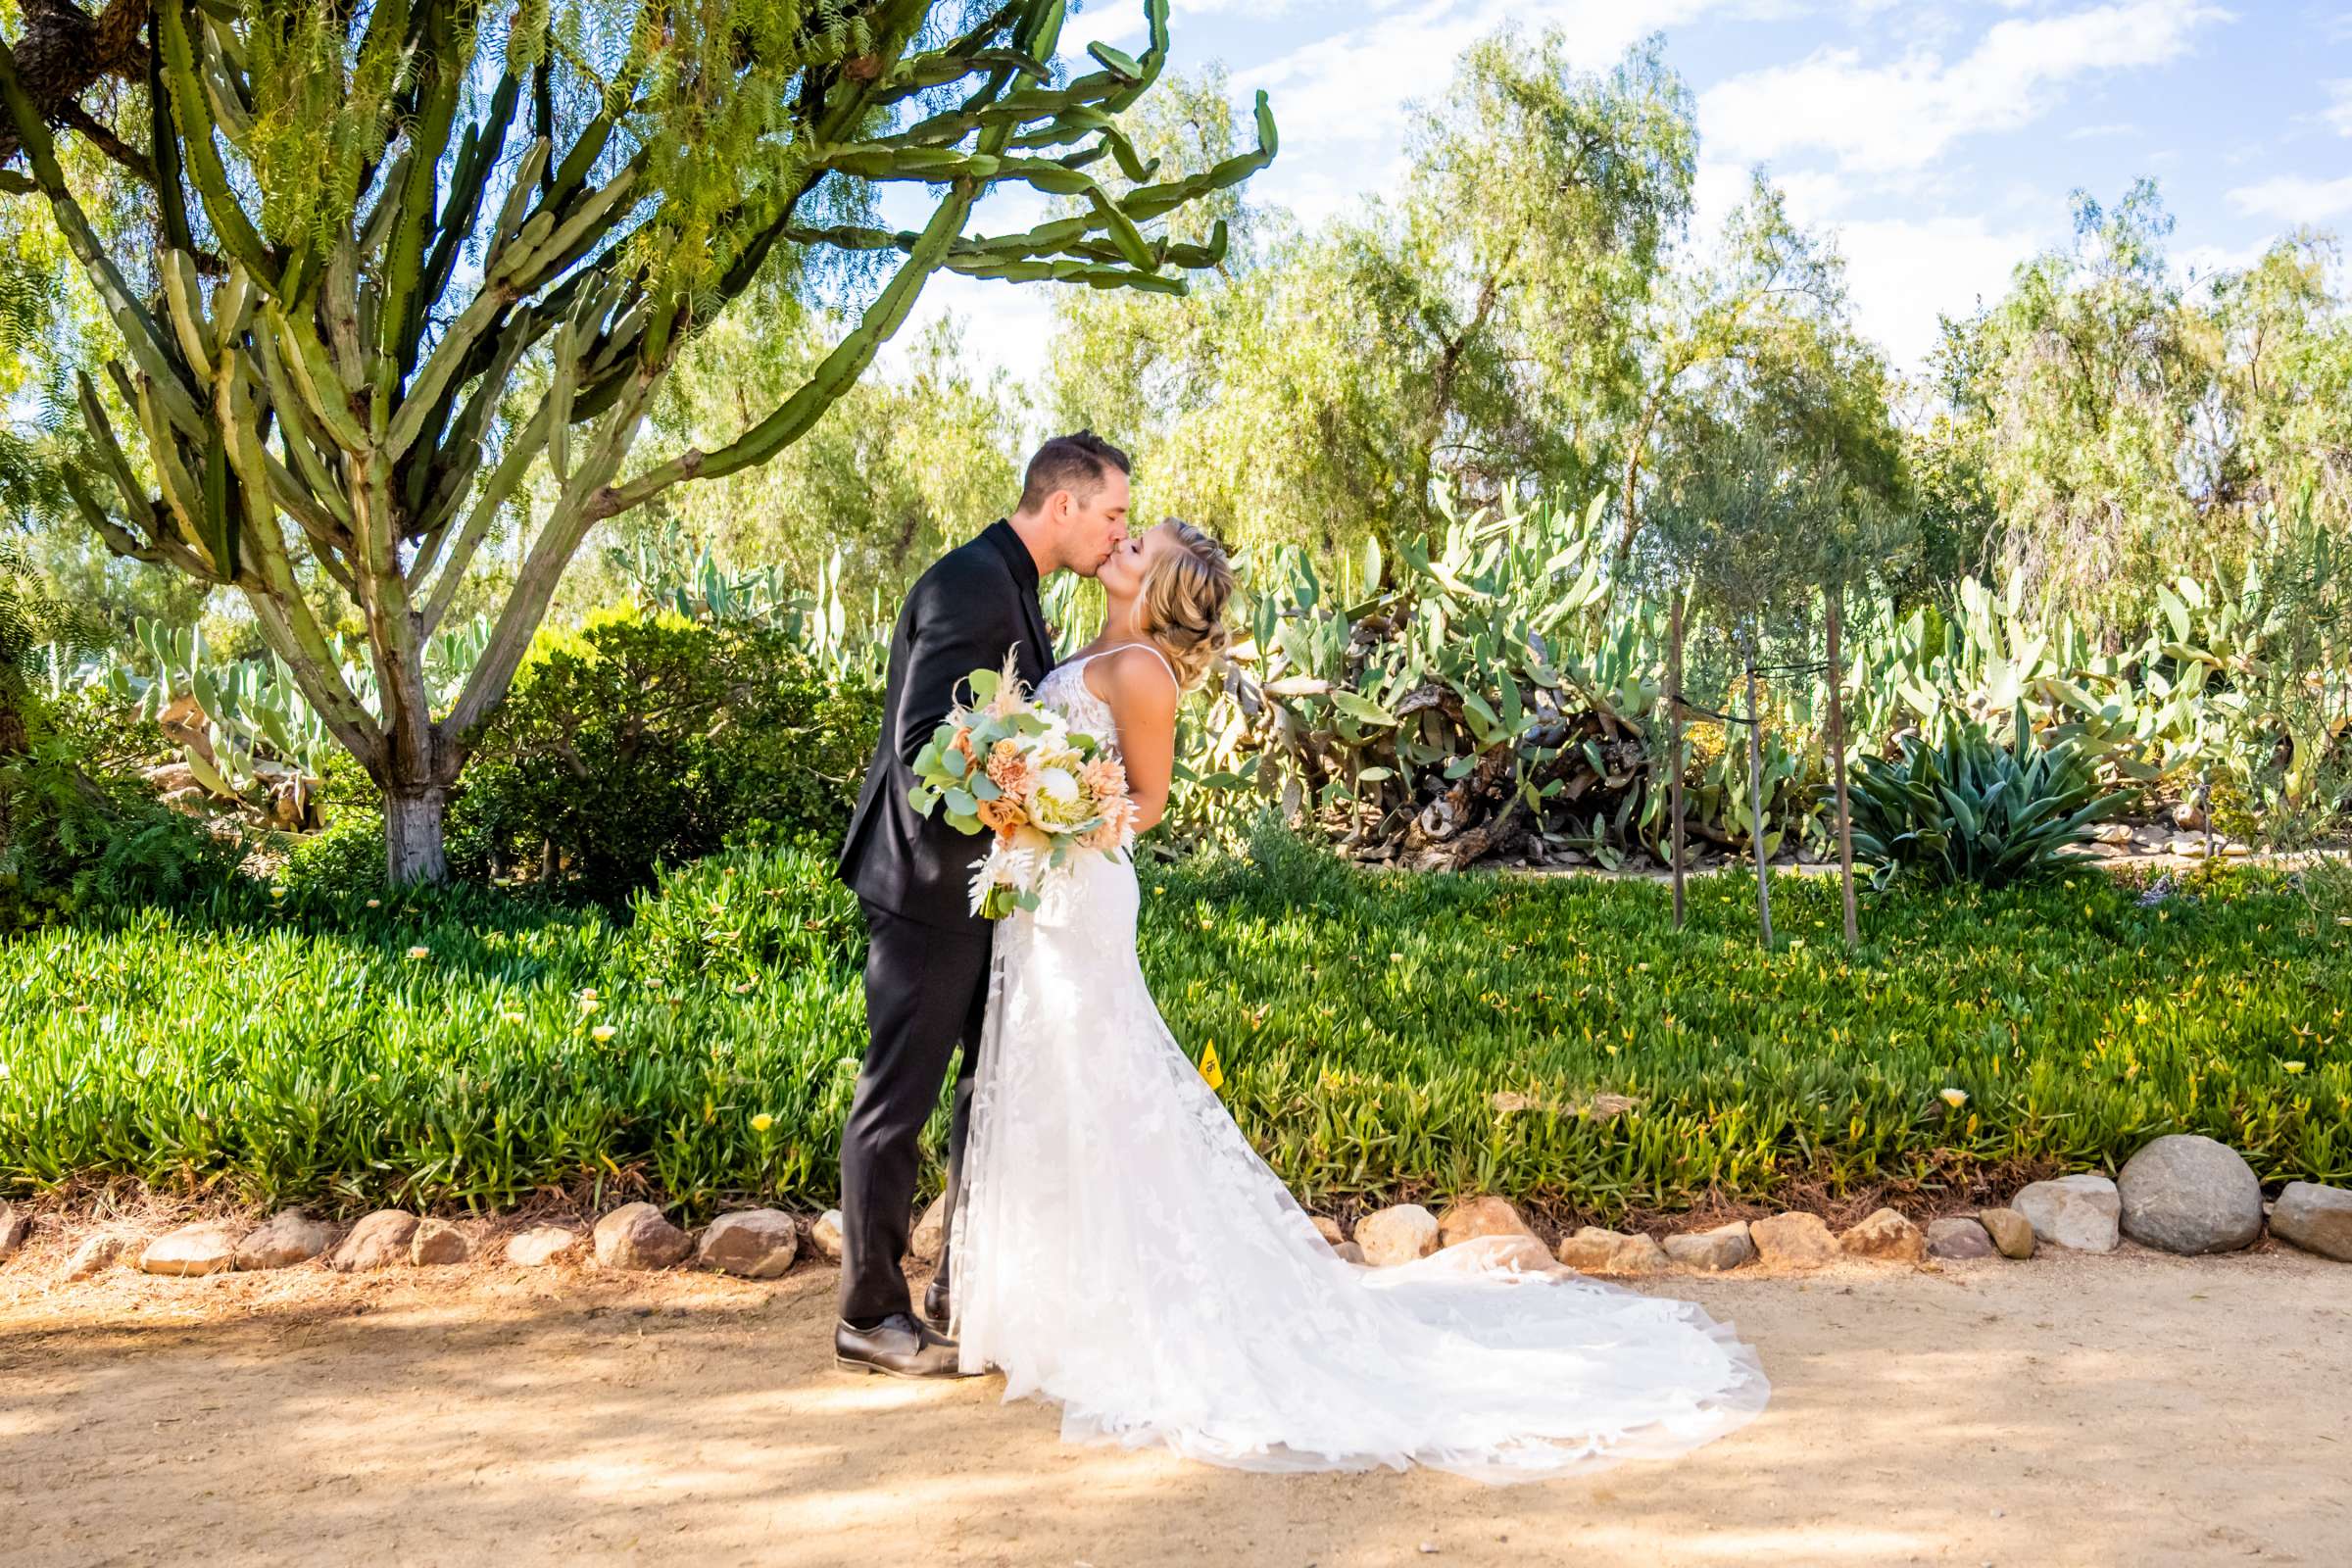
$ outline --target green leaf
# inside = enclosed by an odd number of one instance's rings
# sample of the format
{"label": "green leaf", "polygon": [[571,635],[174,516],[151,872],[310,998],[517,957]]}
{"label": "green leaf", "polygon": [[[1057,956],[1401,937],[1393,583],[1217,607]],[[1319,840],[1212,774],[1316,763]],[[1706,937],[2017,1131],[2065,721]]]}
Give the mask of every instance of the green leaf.
{"label": "green leaf", "polygon": [[1398,717],[1378,704],[1346,690],[1334,690],[1329,695],[1334,707],[1341,712],[1362,723],[1395,728],[1400,721]]}

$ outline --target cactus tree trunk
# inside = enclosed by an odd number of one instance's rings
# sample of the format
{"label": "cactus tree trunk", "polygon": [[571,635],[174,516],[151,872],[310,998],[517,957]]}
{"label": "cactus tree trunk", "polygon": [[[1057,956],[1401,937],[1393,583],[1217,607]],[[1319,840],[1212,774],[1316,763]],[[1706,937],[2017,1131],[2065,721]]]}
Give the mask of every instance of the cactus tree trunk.
{"label": "cactus tree trunk", "polygon": [[395,885],[443,881],[448,873],[443,840],[447,792],[439,786],[406,786],[385,794],[385,825],[388,880]]}
{"label": "cactus tree trunk", "polygon": [[1670,608],[1668,691],[1666,697],[1668,715],[1668,779],[1671,826],[1670,847],[1674,923],[1679,931],[1686,922],[1686,829],[1683,769],[1683,673],[1685,599],[1678,590]]}
{"label": "cactus tree trunk", "polygon": [[1746,637],[1745,657],[1746,719],[1751,815],[1751,841],[1757,879],[1761,944],[1768,952],[1773,946],[1761,778],[1761,749],[1754,641],[1752,631]]}
{"label": "cactus tree trunk", "polygon": [[1826,606],[1827,660],[1830,700],[1829,738],[1833,767],[1841,888],[1844,940],[1849,949],[1859,944],[1852,850],[1851,819],[1842,693],[1843,673],[1841,654],[1842,588],[1831,589]]}

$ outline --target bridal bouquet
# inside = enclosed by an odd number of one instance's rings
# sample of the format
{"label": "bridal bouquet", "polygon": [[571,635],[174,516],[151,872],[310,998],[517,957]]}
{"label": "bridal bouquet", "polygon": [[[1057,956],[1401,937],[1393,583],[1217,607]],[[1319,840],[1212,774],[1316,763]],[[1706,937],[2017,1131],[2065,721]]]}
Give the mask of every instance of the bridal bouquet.
{"label": "bridal bouquet", "polygon": [[1017,908],[1035,908],[1050,878],[1067,873],[1074,852],[1118,853],[1131,843],[1134,812],[1123,768],[1102,737],[1072,727],[1063,715],[1035,704],[1020,684],[1010,658],[1000,671],[976,670],[958,687],[970,692],[970,702],[958,700],[913,762],[918,782],[908,790],[909,803],[923,815],[943,806],[947,823],[967,834],[994,833],[987,851],[973,862],[972,910],[985,918],[1002,919]]}

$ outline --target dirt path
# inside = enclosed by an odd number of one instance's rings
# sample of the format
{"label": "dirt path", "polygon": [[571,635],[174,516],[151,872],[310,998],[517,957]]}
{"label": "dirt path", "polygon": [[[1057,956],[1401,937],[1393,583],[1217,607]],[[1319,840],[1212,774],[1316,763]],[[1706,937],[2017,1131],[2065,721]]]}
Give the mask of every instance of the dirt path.
{"label": "dirt path", "polygon": [[1812,1276],[1674,1282],[1757,1344],[1777,1387],[1772,1409],[1746,1430],[1682,1462],[1501,1492],[1429,1473],[1294,1478],[1234,1475],[1159,1455],[1061,1446],[1049,1408],[1001,1404],[994,1380],[940,1387],[846,1377],[829,1363],[832,1271],[806,1267],[774,1285],[481,1267],[345,1280],[314,1270],[178,1281],[125,1275],[56,1287],[42,1257],[24,1256],[0,1273],[0,1554],[13,1565],[234,1563],[521,1568],[542,1563],[745,1565],[1225,1565],[1346,1568],[1405,1564],[2151,1565],[2352,1562],[2352,1270],[2283,1251],[2193,1262],[2134,1253]]}

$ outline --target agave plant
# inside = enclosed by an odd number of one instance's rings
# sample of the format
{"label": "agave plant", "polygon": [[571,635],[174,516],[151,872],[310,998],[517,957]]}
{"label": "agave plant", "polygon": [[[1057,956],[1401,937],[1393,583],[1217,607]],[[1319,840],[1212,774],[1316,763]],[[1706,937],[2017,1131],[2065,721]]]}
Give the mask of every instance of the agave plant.
{"label": "agave plant", "polygon": [[2001,745],[1979,720],[1955,720],[1936,744],[1909,738],[1896,760],[1866,757],[1853,783],[1853,844],[1857,857],[1881,866],[1883,877],[1909,870],[1933,883],[1971,882],[1993,887],[2042,877],[2064,867],[2063,850],[2087,838],[2091,827],[2120,808],[2128,797],[2103,790],[2090,758],[2074,738],[2047,745],[2035,735],[2022,701],[2014,711],[2011,740]]}

